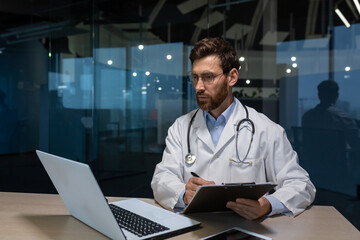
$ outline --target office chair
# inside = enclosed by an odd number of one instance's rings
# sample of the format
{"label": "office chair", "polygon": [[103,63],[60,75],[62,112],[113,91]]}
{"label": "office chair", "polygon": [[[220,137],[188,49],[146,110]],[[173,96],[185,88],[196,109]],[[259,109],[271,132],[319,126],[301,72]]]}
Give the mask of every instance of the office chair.
{"label": "office chair", "polygon": [[344,130],[296,127],[292,127],[294,142],[293,140],[294,149],[298,152],[299,158],[299,163],[309,174],[312,181],[316,187],[349,195],[354,195],[356,188],[352,185],[348,175],[349,160],[348,155],[345,134]]}

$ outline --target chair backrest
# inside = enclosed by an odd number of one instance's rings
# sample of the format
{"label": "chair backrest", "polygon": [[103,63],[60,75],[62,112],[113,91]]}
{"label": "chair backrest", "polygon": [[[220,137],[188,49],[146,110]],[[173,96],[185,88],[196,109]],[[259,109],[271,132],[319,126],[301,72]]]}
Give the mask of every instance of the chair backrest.
{"label": "chair backrest", "polygon": [[348,161],[347,156],[345,132],[343,130],[333,129],[305,128],[306,127],[292,127],[294,142],[294,147],[299,156],[299,163],[309,174],[311,179],[315,185],[317,187],[339,192],[345,193],[346,189],[346,182],[344,178],[347,174],[347,165]]}
{"label": "chair backrest", "polygon": [[304,150],[311,150],[311,154],[317,154],[320,156],[335,156],[342,156],[346,155],[346,142],[345,131],[336,129],[324,129],[314,128],[296,127],[292,127],[294,137],[294,141],[295,147],[300,147]]}

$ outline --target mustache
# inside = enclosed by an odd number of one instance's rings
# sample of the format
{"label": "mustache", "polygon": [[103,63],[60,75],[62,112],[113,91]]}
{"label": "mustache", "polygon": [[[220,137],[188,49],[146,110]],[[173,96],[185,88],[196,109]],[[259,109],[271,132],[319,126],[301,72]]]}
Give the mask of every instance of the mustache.
{"label": "mustache", "polygon": [[198,91],[197,93],[196,91],[196,96],[206,96],[208,95],[204,94],[204,91]]}

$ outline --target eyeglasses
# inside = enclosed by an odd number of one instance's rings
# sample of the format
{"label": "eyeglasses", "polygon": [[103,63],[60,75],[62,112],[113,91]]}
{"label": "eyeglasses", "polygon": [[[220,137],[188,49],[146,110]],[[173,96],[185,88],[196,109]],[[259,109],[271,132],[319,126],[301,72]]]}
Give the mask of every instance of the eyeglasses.
{"label": "eyeglasses", "polygon": [[190,72],[188,77],[189,81],[193,83],[193,84],[197,84],[200,78],[201,78],[204,84],[209,84],[213,82],[217,77],[227,73],[224,72],[219,74],[215,75],[211,73],[204,73],[199,75],[201,76],[191,73],[193,72]]}

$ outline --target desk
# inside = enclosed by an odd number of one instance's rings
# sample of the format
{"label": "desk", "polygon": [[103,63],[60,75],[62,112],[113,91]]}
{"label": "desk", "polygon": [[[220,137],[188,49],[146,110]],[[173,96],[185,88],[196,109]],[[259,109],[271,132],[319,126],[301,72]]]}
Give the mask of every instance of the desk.
{"label": "desk", "polygon": [[[77,239],[95,240],[108,239],[105,236],[72,217],[69,214],[59,195],[51,194],[37,194],[0,192],[0,232],[2,240],[36,240],[61,239],[68,240]],[[207,236],[234,226],[243,228],[277,239],[343,239],[360,239],[360,232],[343,217],[334,207],[324,206],[314,206],[295,218],[284,216],[277,216],[254,221],[249,221],[242,218],[231,212],[208,214],[210,213],[193,214],[191,217],[201,222],[201,228],[175,237],[172,239],[197,239]],[[109,201],[116,201],[124,198],[109,197]],[[155,204],[154,200],[150,199],[141,199],[150,203]]]}

